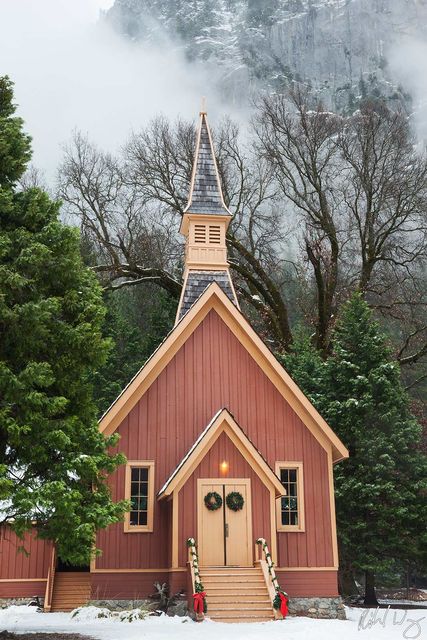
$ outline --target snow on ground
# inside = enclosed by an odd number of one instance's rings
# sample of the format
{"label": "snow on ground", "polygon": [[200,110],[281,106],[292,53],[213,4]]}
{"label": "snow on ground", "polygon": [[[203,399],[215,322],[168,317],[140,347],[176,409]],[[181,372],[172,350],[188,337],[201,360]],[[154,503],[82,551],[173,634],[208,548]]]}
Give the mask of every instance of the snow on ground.
{"label": "snow on ground", "polygon": [[195,623],[188,618],[160,616],[130,622],[122,622],[117,619],[97,618],[100,610],[90,606],[73,618],[73,614],[63,613],[54,613],[46,614],[35,611],[33,607],[13,606],[0,611],[0,632],[4,630],[17,633],[40,632],[77,633],[101,640],[188,640],[219,640],[313,640],[425,640],[427,636],[427,610],[420,609],[407,611],[401,610],[347,609],[348,621],[328,620],[321,620],[299,617],[277,622],[233,624],[217,623],[207,620],[202,623]]}

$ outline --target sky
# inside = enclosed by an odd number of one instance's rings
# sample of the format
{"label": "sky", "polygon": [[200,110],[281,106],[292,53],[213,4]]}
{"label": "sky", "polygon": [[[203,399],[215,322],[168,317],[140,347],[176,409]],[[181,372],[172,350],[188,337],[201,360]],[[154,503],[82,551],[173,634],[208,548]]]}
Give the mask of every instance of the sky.
{"label": "sky", "polygon": [[74,129],[89,134],[90,139],[105,149],[114,152],[122,145],[132,130],[137,130],[159,112],[173,118],[179,116],[191,119],[197,115],[202,95],[207,95],[209,104],[213,106],[215,99],[210,99],[207,78],[197,69],[191,69],[173,46],[148,50],[123,39],[98,22],[99,12],[113,4],[113,0],[0,0],[0,75],[8,74],[15,83],[15,100],[19,106],[18,113],[25,119],[25,128],[33,137],[33,164],[44,173],[48,183],[52,186],[63,151],[63,147],[71,138]]}

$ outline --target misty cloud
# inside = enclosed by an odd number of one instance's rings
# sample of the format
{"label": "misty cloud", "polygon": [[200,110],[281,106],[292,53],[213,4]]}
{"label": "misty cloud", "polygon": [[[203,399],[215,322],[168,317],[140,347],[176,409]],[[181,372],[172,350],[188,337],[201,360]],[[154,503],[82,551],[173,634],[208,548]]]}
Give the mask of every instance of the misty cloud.
{"label": "misty cloud", "polygon": [[202,69],[185,62],[172,43],[161,48],[148,48],[126,41],[98,22],[99,8],[108,6],[110,0],[0,0],[0,75],[8,74],[15,83],[16,101],[19,105],[19,113],[26,121],[26,129],[33,137],[34,156],[33,163],[45,173],[51,183],[62,154],[61,146],[69,140],[74,128],[89,134],[90,139],[104,148],[113,151],[123,144],[131,130],[138,129],[158,112],[174,118],[179,115],[190,119],[197,114],[202,94],[208,96],[208,107],[214,111],[217,100],[211,94],[209,75],[202,73]]}
{"label": "misty cloud", "polygon": [[414,111],[413,115],[418,134],[420,138],[427,141],[427,42],[415,39],[404,41],[392,49],[389,56],[389,62],[394,76],[413,97]]}

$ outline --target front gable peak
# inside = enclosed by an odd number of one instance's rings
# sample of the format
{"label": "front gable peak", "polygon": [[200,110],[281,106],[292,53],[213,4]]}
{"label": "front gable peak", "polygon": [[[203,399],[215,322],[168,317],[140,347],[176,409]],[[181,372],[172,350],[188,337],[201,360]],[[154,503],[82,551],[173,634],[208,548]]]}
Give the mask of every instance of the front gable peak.
{"label": "front gable peak", "polygon": [[280,481],[261,454],[256,448],[228,410],[224,408],[216,413],[162,487],[158,494],[158,499],[166,498],[183,486],[195,469],[217,440],[222,433],[226,434],[258,475],[265,485],[273,487],[277,498],[285,494]]}
{"label": "front gable peak", "polygon": [[176,325],[163,342],[107,411],[101,419],[99,425],[101,432],[110,435],[116,430],[132,409],[188,339],[211,311],[215,311],[284,398],[324,449],[332,454],[332,460],[336,462],[348,457],[347,449],[270,351],[244,317],[216,282],[212,282],[204,292]]}

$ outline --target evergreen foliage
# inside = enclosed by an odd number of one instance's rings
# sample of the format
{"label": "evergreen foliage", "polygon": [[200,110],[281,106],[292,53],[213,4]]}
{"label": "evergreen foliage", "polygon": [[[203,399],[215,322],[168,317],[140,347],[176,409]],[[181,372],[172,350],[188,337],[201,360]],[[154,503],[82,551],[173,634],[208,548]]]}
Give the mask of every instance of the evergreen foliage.
{"label": "evergreen foliage", "polygon": [[107,312],[104,326],[105,334],[112,342],[112,348],[106,362],[99,370],[94,379],[94,393],[98,406],[100,414],[105,412],[156,349],[173,326],[174,319],[176,312],[176,302],[169,297],[166,292],[155,290],[156,296],[150,296],[151,290],[147,287],[141,291],[124,289],[109,293],[106,298]]}
{"label": "evergreen foliage", "polygon": [[372,320],[371,310],[357,292],[343,308],[333,336],[333,352],[325,363],[306,338],[295,342],[294,353],[283,358],[285,366],[350,451],[350,458],[335,467],[336,504],[341,566],[354,572],[364,572],[367,577],[389,570],[398,564],[402,567],[422,563],[426,537],[426,459],[420,450],[420,426],[411,414],[407,395],[401,384],[399,365],[392,360],[391,350],[377,323]]}
{"label": "evergreen foliage", "polygon": [[89,561],[96,530],[120,519],[126,505],[112,503],[104,478],[124,461],[121,455],[110,455],[107,448],[115,443],[115,438],[106,439],[99,433],[91,379],[106,357],[109,343],[102,336],[101,328],[105,312],[100,287],[94,275],[84,266],[80,253],[78,231],[60,223],[58,219],[59,203],[51,201],[46,193],[36,188],[20,189],[18,183],[31,156],[29,137],[22,132],[22,120],[14,115],[13,85],[6,76],[0,79],[0,434],[0,520],[9,521],[19,536],[36,524],[39,536],[55,541],[62,560],[82,565]]}

